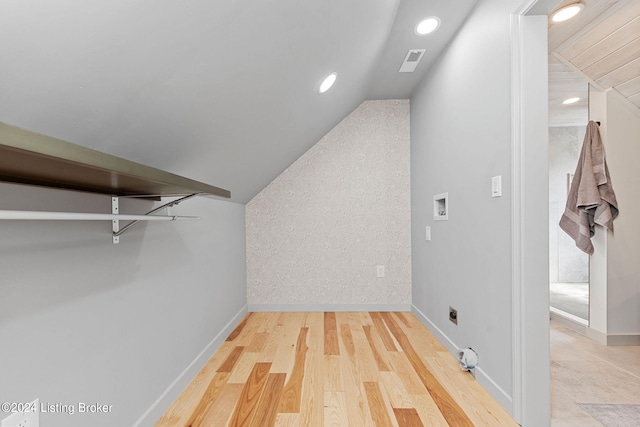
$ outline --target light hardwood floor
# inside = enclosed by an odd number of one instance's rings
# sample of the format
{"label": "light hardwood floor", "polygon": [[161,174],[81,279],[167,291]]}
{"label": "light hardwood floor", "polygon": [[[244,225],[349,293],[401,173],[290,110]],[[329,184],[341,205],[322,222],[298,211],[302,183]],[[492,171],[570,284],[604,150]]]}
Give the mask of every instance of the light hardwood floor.
{"label": "light hardwood floor", "polygon": [[456,360],[420,323],[411,313],[327,313],[249,313],[191,383],[157,423],[156,427],[219,426],[398,426],[518,426],[509,416],[468,373],[461,370]]}

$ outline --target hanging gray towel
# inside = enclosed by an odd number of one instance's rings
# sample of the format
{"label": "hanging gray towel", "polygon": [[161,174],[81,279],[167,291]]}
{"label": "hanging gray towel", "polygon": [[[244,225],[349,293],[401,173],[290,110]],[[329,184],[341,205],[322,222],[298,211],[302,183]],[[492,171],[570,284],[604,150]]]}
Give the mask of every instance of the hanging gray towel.
{"label": "hanging gray towel", "polygon": [[613,232],[613,221],[619,213],[617,201],[612,186],[608,168],[606,162],[604,149],[597,124],[591,120],[587,126],[585,137],[581,153],[568,196],[565,210],[560,221],[560,227],[576,242],[576,246],[584,252],[591,255],[594,250],[591,239],[595,231],[594,224],[598,224]]}

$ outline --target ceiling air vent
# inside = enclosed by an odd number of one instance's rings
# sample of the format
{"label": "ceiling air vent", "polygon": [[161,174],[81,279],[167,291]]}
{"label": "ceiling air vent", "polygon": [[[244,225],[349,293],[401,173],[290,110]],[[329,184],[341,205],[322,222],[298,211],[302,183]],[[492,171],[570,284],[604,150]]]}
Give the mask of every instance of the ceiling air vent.
{"label": "ceiling air vent", "polygon": [[413,72],[422,58],[424,53],[427,49],[412,49],[408,51],[408,52],[398,72]]}

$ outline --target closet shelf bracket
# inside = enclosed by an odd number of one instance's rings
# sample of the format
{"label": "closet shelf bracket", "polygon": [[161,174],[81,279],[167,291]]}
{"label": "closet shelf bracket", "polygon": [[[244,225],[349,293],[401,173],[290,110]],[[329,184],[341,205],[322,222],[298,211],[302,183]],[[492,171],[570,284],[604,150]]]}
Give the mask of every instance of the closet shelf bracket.
{"label": "closet shelf bracket", "polygon": [[[164,204],[150,211],[143,215],[138,219],[133,220],[122,228],[120,228],[120,219],[112,219],[112,239],[114,244],[119,243],[120,236],[135,224],[141,221],[158,218],[165,218],[169,220],[186,219],[199,219],[199,217],[173,216],[169,215],[160,217],[152,215],[155,213],[163,209],[167,209],[191,198],[201,195],[205,193],[195,193],[180,198]],[[119,215],[119,197],[115,196],[112,196],[112,215],[115,216]]]}

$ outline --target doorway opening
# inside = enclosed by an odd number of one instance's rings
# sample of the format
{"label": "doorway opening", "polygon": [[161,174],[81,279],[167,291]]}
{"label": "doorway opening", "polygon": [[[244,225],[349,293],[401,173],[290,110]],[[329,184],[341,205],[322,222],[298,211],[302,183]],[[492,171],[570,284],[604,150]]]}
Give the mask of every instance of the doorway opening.
{"label": "doorway opening", "polygon": [[[557,57],[552,51],[553,37],[550,41],[549,62],[549,213],[549,300],[552,316],[558,316],[587,327],[589,319],[589,256],[576,247],[575,243],[558,225],[564,211],[574,172],[578,163],[588,121],[588,81],[582,74],[571,68]],[[566,103],[567,100],[578,98],[576,102]]]}

